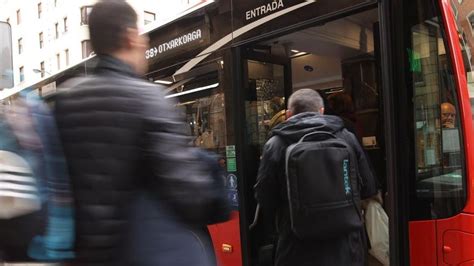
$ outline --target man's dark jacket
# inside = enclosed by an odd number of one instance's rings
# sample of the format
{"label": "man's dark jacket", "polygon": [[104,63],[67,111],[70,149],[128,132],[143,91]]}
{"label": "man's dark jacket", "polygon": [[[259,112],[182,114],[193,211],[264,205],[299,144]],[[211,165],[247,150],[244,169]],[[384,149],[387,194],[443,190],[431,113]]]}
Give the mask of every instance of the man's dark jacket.
{"label": "man's dark jacket", "polygon": [[[376,194],[375,181],[363,151],[354,135],[344,128],[343,120],[335,116],[325,116],[315,113],[302,113],[292,117],[272,130],[270,138],[264,147],[255,190],[256,199],[266,213],[276,218],[278,237],[278,242],[276,246],[275,265],[280,266],[296,265],[301,266],[307,266],[364,265],[365,261],[365,236],[363,230],[345,235],[323,240],[313,239],[304,241],[297,238],[291,232],[289,213],[289,205],[287,197],[287,188],[285,178],[285,156],[286,148],[291,144],[296,142],[307,133],[318,131],[331,132],[351,145],[357,156],[360,174],[362,178],[361,191],[362,198],[366,198]],[[317,175],[318,169],[313,169]]]}
{"label": "man's dark jacket", "polygon": [[[101,57],[94,75],[75,81],[73,87],[58,96],[55,110],[59,130],[68,163],[75,203],[77,261],[86,265],[170,265],[170,260],[175,265],[201,265],[199,257],[207,254],[192,252],[204,249],[203,245],[185,224],[203,226],[209,218],[207,207],[211,200],[211,179],[188,146],[189,138],[182,133],[183,121],[171,102],[166,100],[163,88],[140,79],[128,65],[112,57]],[[184,249],[184,253],[177,255],[178,248]]]}

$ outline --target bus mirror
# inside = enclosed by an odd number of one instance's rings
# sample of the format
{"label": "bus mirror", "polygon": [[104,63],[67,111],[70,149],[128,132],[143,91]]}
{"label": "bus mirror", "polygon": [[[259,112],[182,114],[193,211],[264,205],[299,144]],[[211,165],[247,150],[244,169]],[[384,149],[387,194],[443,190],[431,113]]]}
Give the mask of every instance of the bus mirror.
{"label": "bus mirror", "polygon": [[0,22],[0,90],[6,88],[13,88],[13,69],[12,50],[11,27],[8,23],[4,22]]}

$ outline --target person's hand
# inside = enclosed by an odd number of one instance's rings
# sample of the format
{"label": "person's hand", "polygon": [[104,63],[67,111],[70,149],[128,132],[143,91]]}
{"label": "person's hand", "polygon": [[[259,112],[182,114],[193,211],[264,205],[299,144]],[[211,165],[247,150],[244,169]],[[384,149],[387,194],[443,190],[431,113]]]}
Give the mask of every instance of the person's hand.
{"label": "person's hand", "polygon": [[376,195],[372,196],[372,197],[361,201],[361,206],[363,210],[366,210],[368,205],[370,201],[375,201],[383,205],[383,201],[382,192],[379,190]]}

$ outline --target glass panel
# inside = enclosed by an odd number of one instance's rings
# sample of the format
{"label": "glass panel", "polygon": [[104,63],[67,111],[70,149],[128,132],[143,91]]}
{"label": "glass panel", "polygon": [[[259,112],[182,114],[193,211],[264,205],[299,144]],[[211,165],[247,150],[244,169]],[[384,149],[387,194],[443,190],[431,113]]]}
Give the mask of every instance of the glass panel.
{"label": "glass panel", "polygon": [[247,61],[248,73],[248,95],[245,103],[247,127],[247,136],[250,144],[257,146],[260,152],[268,137],[270,130],[279,123],[284,121],[285,106],[284,89],[284,66],[249,60]]}
{"label": "glass panel", "polygon": [[223,66],[221,58],[210,64],[214,66],[212,71],[184,79],[173,83],[172,78],[164,78],[155,80],[156,83],[166,84],[170,85],[169,90],[169,94],[165,97],[179,100],[178,101],[177,107],[185,113],[188,126],[186,130],[194,137],[193,142],[195,146],[211,150],[225,157],[226,146],[227,144],[226,120],[224,90],[223,72],[219,68]]}
{"label": "glass panel", "polygon": [[219,89],[219,83],[214,83],[207,86],[214,87],[205,95],[207,96],[197,98],[191,101],[184,102],[177,105],[184,109],[191,134],[194,138],[194,144],[199,147],[216,151],[224,155],[226,143],[226,127],[225,116],[224,95],[223,91]]}
{"label": "glass panel", "polygon": [[457,19],[457,24],[460,42],[463,55],[465,69],[467,77],[468,86],[469,94],[471,105],[471,111],[474,115],[474,71],[473,65],[474,61],[474,3],[471,1],[465,1],[458,4],[457,8],[460,14]]}
{"label": "glass panel", "polygon": [[459,118],[459,107],[457,99],[457,94],[450,57],[447,55],[442,28],[441,18],[434,15],[439,13],[435,10],[430,10],[428,5],[419,6],[415,1],[409,8],[415,17],[410,20],[405,30],[409,37],[406,48],[407,59],[408,87],[412,90],[413,104],[413,123],[416,165],[414,186],[412,192],[415,199],[411,207],[412,219],[435,219],[448,217],[456,214],[463,208],[466,195],[465,186],[465,175],[463,169],[463,163],[461,129]]}

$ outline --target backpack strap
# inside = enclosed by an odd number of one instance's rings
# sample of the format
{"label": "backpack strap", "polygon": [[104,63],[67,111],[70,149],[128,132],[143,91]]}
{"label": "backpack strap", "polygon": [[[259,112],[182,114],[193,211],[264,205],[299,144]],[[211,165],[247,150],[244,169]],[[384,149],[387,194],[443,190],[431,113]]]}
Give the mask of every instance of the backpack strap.
{"label": "backpack strap", "polygon": [[304,142],[306,138],[313,136],[317,136],[317,135],[321,136],[326,135],[324,136],[329,136],[331,138],[337,139],[337,138],[333,133],[322,131],[316,131],[314,132],[308,133],[303,136],[303,138],[302,136],[298,142],[299,143]]}

